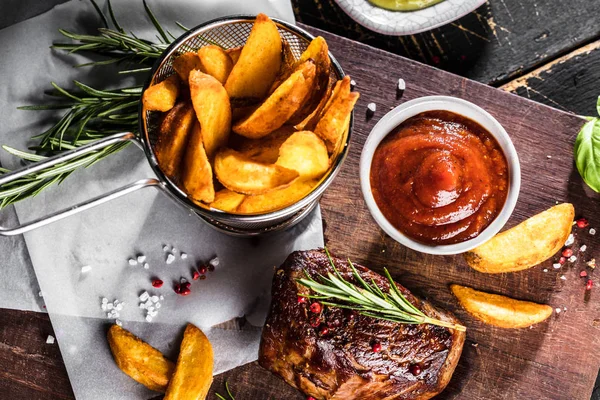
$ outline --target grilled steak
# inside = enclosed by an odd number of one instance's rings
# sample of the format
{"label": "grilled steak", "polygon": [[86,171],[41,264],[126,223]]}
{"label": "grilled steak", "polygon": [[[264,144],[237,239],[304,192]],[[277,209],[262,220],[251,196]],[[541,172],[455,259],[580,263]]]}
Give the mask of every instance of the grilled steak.
{"label": "grilled steak", "polygon": [[[320,315],[309,311],[310,301],[298,302],[298,294],[310,292],[307,288],[296,283],[296,279],[304,276],[304,270],[316,280],[318,275],[333,271],[324,250],[293,252],[275,274],[272,289],[272,302],[270,312],[263,330],[259,353],[259,364],[283,378],[287,383],[320,400],[373,400],[428,399],[441,392],[450,380],[460,356],[465,338],[465,333],[427,324],[417,325],[402,324],[366,317],[352,311],[333,307],[324,307]],[[404,287],[396,285],[409,301],[429,316],[438,319],[460,323],[451,314],[435,309],[431,304],[417,299]],[[372,279],[386,293],[389,289],[388,280],[362,266],[355,265],[362,278],[368,281]],[[353,283],[352,273],[346,261],[333,257],[334,263],[344,278]],[[381,344],[381,351],[377,352],[373,350],[375,342]]]}

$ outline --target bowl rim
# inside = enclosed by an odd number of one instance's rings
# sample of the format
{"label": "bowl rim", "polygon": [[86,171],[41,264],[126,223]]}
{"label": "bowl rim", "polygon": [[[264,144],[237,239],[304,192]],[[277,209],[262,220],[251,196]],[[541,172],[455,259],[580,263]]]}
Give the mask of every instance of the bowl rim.
{"label": "bowl rim", "polygon": [[[518,199],[521,182],[521,174],[519,158],[513,143],[505,129],[494,117],[482,108],[466,100],[450,96],[424,96],[406,102],[396,107],[381,118],[371,131],[363,147],[360,160],[360,184],[362,193],[368,209],[378,225],[392,238],[403,245],[414,250],[424,253],[438,255],[451,255],[463,253],[476,247],[489,240],[501,230],[512,214]],[[475,121],[486,129],[496,140],[502,149],[508,163],[509,179],[507,198],[500,212],[492,222],[477,237],[460,243],[443,245],[427,244],[415,240],[405,235],[392,225],[384,216],[377,205],[372,193],[370,181],[370,173],[372,161],[375,150],[384,138],[403,122],[409,118],[422,112],[437,110],[450,111]]]}

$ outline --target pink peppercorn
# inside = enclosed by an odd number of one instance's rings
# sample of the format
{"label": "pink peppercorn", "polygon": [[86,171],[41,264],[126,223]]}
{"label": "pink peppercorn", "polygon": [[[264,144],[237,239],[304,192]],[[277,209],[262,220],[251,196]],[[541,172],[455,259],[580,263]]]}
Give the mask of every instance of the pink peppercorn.
{"label": "pink peppercorn", "polygon": [[577,228],[584,228],[588,226],[589,224],[589,223],[586,218],[581,218],[576,221]]}
{"label": "pink peppercorn", "polygon": [[567,258],[572,256],[573,254],[573,250],[570,248],[565,248],[562,252],[562,256],[566,257]]}
{"label": "pink peppercorn", "polygon": [[372,351],[376,353],[380,352],[382,348],[381,344],[379,343],[374,343],[372,346]]}
{"label": "pink peppercorn", "polygon": [[590,278],[587,282],[586,286],[586,290],[591,290],[593,286],[593,282]]}
{"label": "pink peppercorn", "polygon": [[163,283],[163,281],[159,279],[154,279],[152,282],[152,286],[156,288],[158,288],[162,287]]}
{"label": "pink peppercorn", "polygon": [[587,277],[587,275],[588,275],[586,271],[581,271],[580,273],[580,277],[585,278],[583,277]]}

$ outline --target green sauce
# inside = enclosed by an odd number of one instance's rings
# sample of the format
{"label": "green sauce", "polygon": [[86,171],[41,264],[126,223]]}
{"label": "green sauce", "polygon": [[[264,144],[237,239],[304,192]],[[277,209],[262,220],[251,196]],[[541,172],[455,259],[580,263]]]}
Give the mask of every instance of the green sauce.
{"label": "green sauce", "polygon": [[378,7],[390,10],[397,11],[411,11],[423,9],[439,3],[444,0],[368,0],[369,2]]}

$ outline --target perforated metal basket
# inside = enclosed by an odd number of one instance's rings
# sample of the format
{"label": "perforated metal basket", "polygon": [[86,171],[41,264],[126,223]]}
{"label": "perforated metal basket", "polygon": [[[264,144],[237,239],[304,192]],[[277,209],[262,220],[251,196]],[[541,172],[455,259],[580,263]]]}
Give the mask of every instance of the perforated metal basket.
{"label": "perforated metal basket", "polygon": [[[352,127],[352,117],[343,142],[343,147],[327,174],[311,192],[299,201],[283,209],[263,214],[249,215],[232,214],[200,206],[191,201],[183,191],[161,171],[154,150],[158,132],[156,113],[144,111],[140,103],[139,115],[140,133],[139,137],[130,133],[126,133],[109,136],[94,143],[29,166],[0,178],[0,184],[9,182],[52,165],[87,154],[121,141],[132,141],[143,149],[156,177],[138,181],[119,189],[77,205],[14,228],[0,227],[0,235],[13,235],[22,233],[61,219],[145,187],[153,186],[161,190],[186,208],[191,210],[203,220],[218,230],[237,236],[252,236],[285,229],[294,225],[313,210],[320,197],[336,176],[347,154]],[[172,62],[179,54],[196,50],[206,45],[215,44],[226,49],[238,47],[244,45],[255,20],[255,16],[231,16],[213,20],[195,27],[174,41],[156,62],[144,88],[161,81],[174,73]],[[307,32],[291,24],[273,18],[283,39],[287,41],[295,58],[298,59],[314,37]],[[344,76],[344,72],[333,56],[329,54],[331,61],[331,73],[333,78],[340,79]]]}

